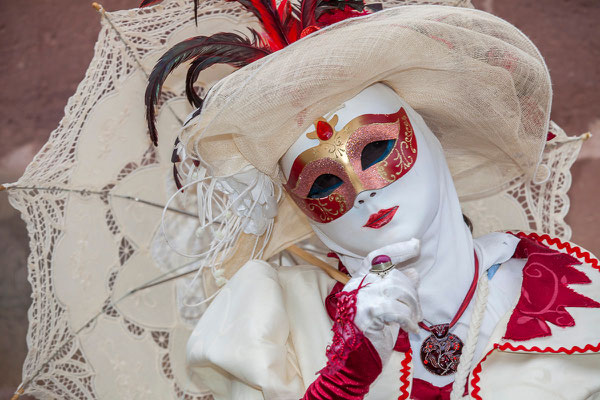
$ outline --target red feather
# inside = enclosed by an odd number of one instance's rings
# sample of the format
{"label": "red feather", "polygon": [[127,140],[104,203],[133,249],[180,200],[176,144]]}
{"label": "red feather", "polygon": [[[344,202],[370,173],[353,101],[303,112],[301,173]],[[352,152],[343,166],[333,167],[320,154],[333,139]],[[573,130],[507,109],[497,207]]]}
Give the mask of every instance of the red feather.
{"label": "red feather", "polygon": [[301,30],[301,25],[298,16],[298,12],[292,5],[290,0],[283,0],[278,7],[278,12],[280,20],[283,26],[288,43],[292,43],[299,39]]}
{"label": "red feather", "polygon": [[287,0],[282,0],[277,9],[280,21],[285,21],[290,9],[290,2]]}
{"label": "red feather", "polygon": [[285,47],[289,44],[287,40],[282,22],[279,17],[274,0],[227,0],[230,1],[237,1],[249,11],[255,15],[261,24],[264,30],[264,37],[267,41],[271,50],[279,50]]}
{"label": "red feather", "polygon": [[329,12],[325,12],[318,18],[317,23],[319,27],[325,27],[344,20],[360,16],[368,15],[369,14],[368,10],[358,11],[346,5],[343,10],[336,9]]}

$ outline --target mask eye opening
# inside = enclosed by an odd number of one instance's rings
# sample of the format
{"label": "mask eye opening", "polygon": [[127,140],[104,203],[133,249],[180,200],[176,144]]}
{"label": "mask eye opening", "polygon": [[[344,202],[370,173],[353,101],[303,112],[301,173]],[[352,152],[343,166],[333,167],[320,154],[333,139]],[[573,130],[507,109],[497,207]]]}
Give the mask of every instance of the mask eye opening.
{"label": "mask eye opening", "polygon": [[395,146],[396,140],[394,139],[385,140],[375,141],[368,144],[363,148],[361,155],[361,165],[363,171],[378,163],[384,160],[390,153]]}
{"label": "mask eye opening", "polygon": [[323,174],[316,178],[307,196],[309,198],[324,198],[328,196],[335,191],[338,187],[342,185],[343,183],[342,179],[332,174]]}

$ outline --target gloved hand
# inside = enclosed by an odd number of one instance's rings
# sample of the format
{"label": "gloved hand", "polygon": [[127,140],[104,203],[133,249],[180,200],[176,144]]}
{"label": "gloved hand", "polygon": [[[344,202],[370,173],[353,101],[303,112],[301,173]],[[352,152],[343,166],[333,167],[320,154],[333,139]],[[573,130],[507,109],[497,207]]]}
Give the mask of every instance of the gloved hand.
{"label": "gloved hand", "polygon": [[342,257],[342,261],[353,277],[345,286],[343,291],[350,292],[358,288],[362,281],[362,286],[357,295],[357,310],[354,323],[371,342],[380,355],[383,365],[391,355],[400,328],[412,332],[418,332],[418,323],[422,317],[417,291],[419,280],[418,274],[414,269],[392,270],[383,278],[369,272],[372,260],[377,256],[384,255],[389,256],[393,264],[397,265],[416,256],[420,249],[420,241],[414,238],[407,241],[395,243],[370,252],[365,258],[361,259]]}
{"label": "gloved hand", "polygon": [[384,366],[392,353],[400,328],[406,331],[417,332],[419,328],[418,323],[422,317],[417,291],[419,280],[417,272],[413,269],[401,271],[393,269],[384,278],[371,273],[361,277],[353,277],[345,286],[343,291],[348,292],[357,289],[360,284],[361,288],[357,293],[356,314],[354,323],[370,341],[379,355]]}
{"label": "gloved hand", "polygon": [[337,308],[333,329],[334,335],[332,343],[327,350],[328,364],[320,373],[319,377],[309,386],[302,400],[328,400],[339,399],[360,400],[368,393],[369,387],[381,372],[392,353],[400,328],[414,332],[418,330],[418,322],[422,319],[417,290],[419,280],[417,272],[413,269],[398,270],[394,269],[383,277],[369,272],[372,259],[380,255],[387,255],[396,264],[414,257],[419,252],[419,241],[415,239],[394,244],[370,253],[363,259],[354,259],[351,266],[347,266],[353,277],[336,296]]}

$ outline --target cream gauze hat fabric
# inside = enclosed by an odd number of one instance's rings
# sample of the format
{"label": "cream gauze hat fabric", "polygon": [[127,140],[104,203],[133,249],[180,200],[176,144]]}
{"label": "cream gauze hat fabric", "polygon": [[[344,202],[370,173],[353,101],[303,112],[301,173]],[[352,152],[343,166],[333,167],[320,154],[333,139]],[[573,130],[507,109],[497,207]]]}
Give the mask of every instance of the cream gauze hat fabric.
{"label": "cream gauze hat fabric", "polygon": [[214,85],[206,97],[202,112],[188,124],[180,136],[189,153],[210,165],[215,176],[233,174],[250,164],[276,181],[284,180],[277,162],[300,134],[317,119],[373,83],[382,82],[391,87],[419,113],[441,142],[460,198],[473,199],[493,193],[518,176],[533,177],[545,143],[548,127],[552,93],[548,71],[538,50],[524,34],[504,20],[479,10],[442,6],[418,5],[396,7],[331,25],[303,38],[283,49],[237,70]]}

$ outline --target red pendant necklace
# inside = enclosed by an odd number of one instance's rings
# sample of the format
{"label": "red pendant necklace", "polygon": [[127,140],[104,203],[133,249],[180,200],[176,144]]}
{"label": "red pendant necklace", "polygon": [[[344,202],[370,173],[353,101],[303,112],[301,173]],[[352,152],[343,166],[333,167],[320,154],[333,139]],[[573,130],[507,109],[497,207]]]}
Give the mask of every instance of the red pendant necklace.
{"label": "red pendant necklace", "polygon": [[443,376],[455,373],[462,353],[463,344],[459,337],[449,332],[464,313],[474,295],[477,284],[479,269],[477,256],[475,253],[475,270],[473,280],[469,289],[465,297],[456,314],[449,323],[427,326],[423,322],[419,322],[419,326],[423,329],[432,333],[429,337],[424,340],[422,344],[420,354],[423,365],[430,372],[436,375]]}

